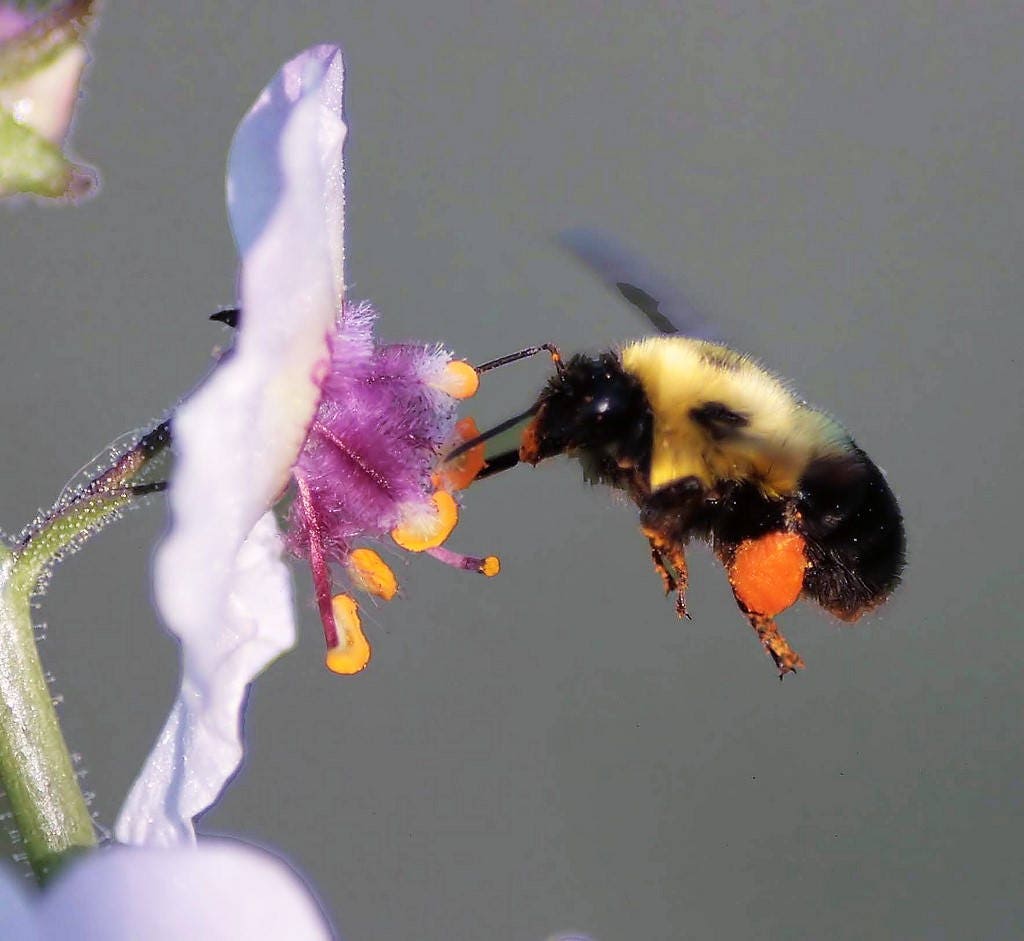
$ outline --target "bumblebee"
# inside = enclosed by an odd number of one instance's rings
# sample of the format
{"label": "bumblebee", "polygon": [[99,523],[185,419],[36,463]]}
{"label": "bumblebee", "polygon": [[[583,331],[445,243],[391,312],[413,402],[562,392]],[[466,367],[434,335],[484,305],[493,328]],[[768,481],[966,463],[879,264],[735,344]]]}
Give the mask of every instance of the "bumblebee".
{"label": "bumblebee", "polygon": [[481,372],[547,350],[557,370],[530,409],[457,448],[453,458],[526,421],[517,447],[487,458],[478,480],[523,462],[533,465],[562,453],[581,462],[585,479],[624,491],[638,505],[641,530],[649,542],[653,564],[680,617],[687,617],[687,544],[695,538],[707,543],[724,566],[737,603],[782,676],[805,665],[776,626],[775,617],[803,597],[844,621],[853,621],[885,601],[898,584],[904,564],[905,538],[900,508],[881,470],[830,415],[800,399],[787,384],[748,356],[700,336],[680,334],[680,320],[698,334],[692,311],[672,317],[642,281],[641,266],[606,240],[578,229],[563,238],[571,249],[652,320],[662,333],[595,356],[578,354],[564,361],[552,345],[530,348],[477,367]]}

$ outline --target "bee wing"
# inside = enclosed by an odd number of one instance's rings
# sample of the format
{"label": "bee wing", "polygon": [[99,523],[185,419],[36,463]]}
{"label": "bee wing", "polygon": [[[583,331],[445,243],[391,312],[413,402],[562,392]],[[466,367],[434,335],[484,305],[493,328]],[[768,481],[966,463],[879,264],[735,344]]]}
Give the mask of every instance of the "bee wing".
{"label": "bee wing", "polygon": [[661,334],[679,334],[704,340],[719,340],[717,334],[678,287],[644,260],[606,233],[590,227],[575,227],[561,231],[557,237],[560,245],[599,277],[608,288],[617,293],[644,315]]}

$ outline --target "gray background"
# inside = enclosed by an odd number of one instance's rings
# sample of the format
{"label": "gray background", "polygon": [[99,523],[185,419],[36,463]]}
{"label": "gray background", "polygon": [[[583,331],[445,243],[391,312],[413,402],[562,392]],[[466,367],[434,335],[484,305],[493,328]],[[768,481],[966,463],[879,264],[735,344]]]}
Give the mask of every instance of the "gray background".
{"label": "gray background", "polygon": [[[608,228],[682,283],[725,331],[843,419],[887,473],[906,511],[911,557],[904,588],[884,610],[852,629],[802,607],[783,621],[808,670],[779,685],[705,550],[692,552],[691,623],[679,623],[660,591],[632,512],[561,460],[471,489],[453,547],[503,556],[502,576],[486,582],[421,559],[396,559],[406,598],[368,613],[375,660],[354,680],[327,674],[306,572],[296,565],[303,639],[253,691],[246,770],[203,824],[282,847],[316,882],[340,929],[352,939],[538,939],[555,930],[586,930],[599,939],[1014,937],[1022,922],[1020,514],[1024,16],[1018,2],[524,3],[442,2],[107,4],[74,143],[105,175],[101,197],[77,209],[22,207],[3,211],[1,524],[11,533],[53,498],[73,471],[115,435],[150,422],[194,384],[221,332],[203,317],[233,297],[235,259],[223,209],[223,163],[234,125],[281,62],[314,41],[340,41],[348,62],[348,279],[380,307],[385,337],[441,339],[475,362],[545,339],[569,349],[602,349],[643,330],[639,319],[552,246],[553,232],[581,222]],[[99,820],[109,825],[163,718],[174,691],[177,654],[150,610],[147,564],[164,516],[159,500],[112,529],[59,570],[39,615],[51,625],[45,647],[72,747],[82,753]],[[527,405],[550,368],[538,360],[490,377],[472,410],[483,426]]]}

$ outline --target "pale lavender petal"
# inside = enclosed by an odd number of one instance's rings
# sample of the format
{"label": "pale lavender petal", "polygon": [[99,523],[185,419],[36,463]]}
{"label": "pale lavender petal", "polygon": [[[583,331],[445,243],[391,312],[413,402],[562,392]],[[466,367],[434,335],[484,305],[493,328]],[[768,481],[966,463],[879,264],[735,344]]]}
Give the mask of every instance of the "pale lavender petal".
{"label": "pale lavender petal", "polygon": [[[340,107],[342,64],[338,49],[319,46],[299,56],[281,71],[240,126],[229,163],[232,220],[244,251],[241,278],[242,321],[233,353],[175,414],[173,424],[177,463],[169,494],[172,528],[155,557],[156,602],[170,630],[182,641],[183,685],[167,725],[117,821],[117,835],[124,841],[163,844],[193,838],[192,817],[211,804],[241,760],[240,716],[247,686],[266,664],[295,641],[289,579],[280,561],[277,528],[267,511],[286,483],[315,410],[328,357],[326,336],[335,315],[340,263],[341,188],[341,149],[345,134]],[[241,223],[244,210],[268,188],[277,195],[273,206]],[[278,114],[276,136],[250,133],[250,124],[263,125],[269,109]],[[328,190],[336,203],[324,203]]]}
{"label": "pale lavender petal", "polygon": [[[285,65],[275,80],[265,89],[236,132],[229,155],[227,189],[231,225],[240,253],[244,258],[264,231],[278,206],[288,172],[276,143],[281,139],[285,122],[289,120],[297,102],[312,83],[317,83],[318,106],[312,118],[319,124],[314,130],[317,148],[301,156],[320,165],[307,168],[309,189],[319,195],[319,203],[308,213],[295,218],[303,238],[329,254],[336,312],[344,297],[344,178],[342,152],[346,131],[343,119],[344,66],[340,48],[332,45],[317,45],[307,50]],[[284,229],[279,235],[285,238],[292,233]],[[292,263],[303,263],[308,259],[294,258]]]}
{"label": "pale lavender petal", "polygon": [[7,864],[0,864],[0,938],[22,941],[45,941],[35,907],[39,894],[34,882],[29,881],[24,871]]}
{"label": "pale lavender petal", "polygon": [[[290,574],[281,560],[281,541],[272,512],[261,517],[233,560],[233,570],[224,585],[225,603],[217,608],[218,622],[202,635],[182,639],[183,670],[180,692],[157,742],[127,798],[116,825],[116,837],[124,843],[169,846],[194,840],[192,819],[212,804],[240,763],[243,752],[240,730],[240,715],[249,682],[273,660],[294,644],[295,632]],[[212,513],[205,519],[190,519],[191,538],[200,546],[212,541],[210,530],[218,528],[217,514]],[[170,570],[157,584],[167,590],[189,591],[186,574]],[[175,552],[175,532],[162,545],[157,566],[168,565],[168,551]],[[186,567],[205,564],[182,558],[178,564]]]}
{"label": "pale lavender petal", "polygon": [[156,851],[133,847],[114,847],[85,856],[43,893],[38,908],[39,937],[51,940],[74,938],[83,941],[173,941],[195,937],[210,941],[281,939],[317,941],[334,937],[312,891],[283,860],[265,851],[234,840],[203,841],[196,847],[181,847]]}

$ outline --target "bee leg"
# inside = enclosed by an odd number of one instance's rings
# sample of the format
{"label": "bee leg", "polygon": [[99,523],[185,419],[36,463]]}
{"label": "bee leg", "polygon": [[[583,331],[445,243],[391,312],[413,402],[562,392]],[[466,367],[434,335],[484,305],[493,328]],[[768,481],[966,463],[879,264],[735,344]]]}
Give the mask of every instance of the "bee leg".
{"label": "bee leg", "polygon": [[688,569],[683,545],[668,538],[654,529],[645,527],[641,530],[647,538],[651,547],[651,555],[654,568],[661,578],[667,594],[676,592],[676,612],[679,617],[690,619],[686,605],[686,593],[688,585]]}
{"label": "bee leg", "polygon": [[676,611],[679,617],[689,619],[686,602],[686,593],[688,585],[688,572],[685,554],[685,545],[692,526],[695,511],[704,500],[705,490],[700,481],[691,476],[679,480],[653,493],[638,487],[634,497],[640,505],[641,530],[650,542],[654,567],[661,577],[667,593],[676,592]]}
{"label": "bee leg", "polygon": [[656,571],[662,580],[666,595],[676,590],[676,583],[675,578],[665,565],[664,557],[660,549],[652,542],[651,553],[652,562]]}
{"label": "bee leg", "polygon": [[791,647],[776,625],[774,617],[792,605],[800,595],[807,565],[804,538],[796,533],[778,531],[743,541],[738,546],[718,553],[726,567],[737,604],[744,613],[766,651],[772,657],[781,677],[804,666],[804,661]]}
{"label": "bee leg", "polygon": [[791,648],[787,640],[779,630],[773,617],[745,610],[742,604],[737,597],[738,606],[743,610],[762,645],[777,667],[780,680],[788,673],[803,668],[805,664],[801,656]]}

